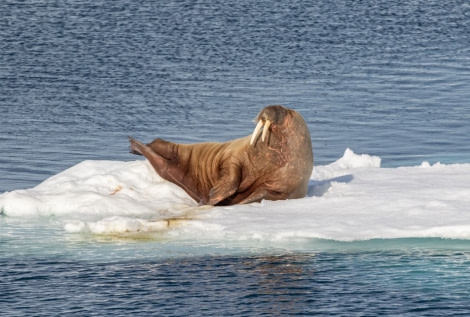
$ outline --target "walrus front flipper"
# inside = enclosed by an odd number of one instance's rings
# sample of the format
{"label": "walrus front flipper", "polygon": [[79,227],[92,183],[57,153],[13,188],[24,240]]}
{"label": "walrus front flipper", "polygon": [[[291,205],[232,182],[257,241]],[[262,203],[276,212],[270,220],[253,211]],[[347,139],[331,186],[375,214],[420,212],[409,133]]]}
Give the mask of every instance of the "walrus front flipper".
{"label": "walrus front flipper", "polygon": [[247,204],[257,202],[261,202],[261,200],[280,200],[285,199],[286,194],[285,193],[273,191],[265,188],[259,187],[261,188],[258,188],[254,191],[247,197],[236,203],[241,204]]}
{"label": "walrus front flipper", "polygon": [[220,179],[214,184],[209,193],[209,201],[206,203],[209,205],[216,205],[223,202],[224,200],[228,198],[234,194],[238,191],[240,182],[241,174],[241,170],[239,166],[235,164],[229,164],[221,170]]}
{"label": "walrus front flipper", "polygon": [[236,186],[234,183],[223,181],[225,182],[221,182],[215,186],[210,190],[209,197],[209,201],[205,204],[214,206],[218,204],[227,198],[231,196],[236,192],[238,188],[238,183]]}

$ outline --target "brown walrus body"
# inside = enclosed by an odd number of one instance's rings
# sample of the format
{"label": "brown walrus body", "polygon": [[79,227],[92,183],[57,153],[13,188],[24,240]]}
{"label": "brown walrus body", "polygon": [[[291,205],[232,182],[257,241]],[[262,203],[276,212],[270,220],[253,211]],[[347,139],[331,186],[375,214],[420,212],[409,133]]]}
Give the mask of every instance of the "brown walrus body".
{"label": "brown walrus body", "polygon": [[313,157],[310,134],[304,120],[298,112],[281,106],[268,106],[261,111],[257,118],[258,124],[253,134],[246,137],[223,143],[177,144],[158,139],[146,145],[129,137],[133,154],[141,154],[145,156],[161,177],[182,187],[190,196],[201,204],[216,205],[223,205],[242,204],[261,201],[262,199],[275,200],[301,198],[306,195],[309,180],[313,167]]}

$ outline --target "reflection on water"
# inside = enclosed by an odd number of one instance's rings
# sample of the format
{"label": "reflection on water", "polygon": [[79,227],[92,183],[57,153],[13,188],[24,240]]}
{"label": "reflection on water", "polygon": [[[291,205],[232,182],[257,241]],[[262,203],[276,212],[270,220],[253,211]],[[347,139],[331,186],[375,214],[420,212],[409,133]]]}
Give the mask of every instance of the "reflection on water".
{"label": "reflection on water", "polygon": [[[59,311],[73,315],[84,314],[101,314],[111,310],[118,314],[148,315],[149,311],[155,314],[172,315],[199,315],[220,316],[220,314],[253,315],[357,314],[388,315],[426,313],[433,315],[445,314],[451,316],[467,312],[468,274],[467,266],[469,257],[467,252],[384,252],[321,253],[317,254],[293,253],[274,255],[188,257],[169,259],[165,261],[118,261],[90,264],[85,261],[67,261],[51,258],[47,260],[38,258],[16,262],[1,259],[2,270],[5,274],[0,284],[4,291],[1,295],[3,313],[30,315],[46,302]],[[17,298],[22,298],[23,305],[18,305]]]}

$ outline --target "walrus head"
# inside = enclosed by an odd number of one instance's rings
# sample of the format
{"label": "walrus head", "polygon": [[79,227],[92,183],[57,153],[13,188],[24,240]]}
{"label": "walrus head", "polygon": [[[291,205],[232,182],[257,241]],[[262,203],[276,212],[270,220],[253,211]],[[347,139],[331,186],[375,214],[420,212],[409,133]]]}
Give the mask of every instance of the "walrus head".
{"label": "walrus head", "polygon": [[250,141],[250,145],[253,145],[254,141],[258,138],[262,128],[263,129],[261,139],[263,143],[268,135],[269,131],[271,125],[281,125],[289,114],[289,109],[283,107],[279,105],[271,105],[273,106],[268,106],[263,109],[258,115],[256,119],[257,123],[253,133]]}

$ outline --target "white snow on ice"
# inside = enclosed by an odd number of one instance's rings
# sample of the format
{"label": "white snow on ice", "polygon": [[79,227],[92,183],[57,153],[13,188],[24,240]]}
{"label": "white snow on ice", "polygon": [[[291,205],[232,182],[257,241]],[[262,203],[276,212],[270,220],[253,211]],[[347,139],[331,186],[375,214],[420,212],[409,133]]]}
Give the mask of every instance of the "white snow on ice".
{"label": "white snow on ice", "polygon": [[326,166],[315,166],[311,177],[308,196],[302,199],[281,201],[264,201],[260,203],[222,207],[198,206],[182,189],[158,176],[147,161],[120,162],[116,161],[84,161],[46,180],[34,188],[3,193],[0,197],[0,211],[8,217],[24,218],[33,223],[37,217],[53,217],[62,223],[64,230],[71,233],[120,234],[139,232],[158,232],[167,235],[171,239],[244,240],[279,241],[292,239],[317,238],[345,241],[359,240],[428,237],[470,239],[470,164],[431,164],[424,162],[419,166],[391,168],[380,168],[380,157],[358,155],[347,149],[342,158]]}

